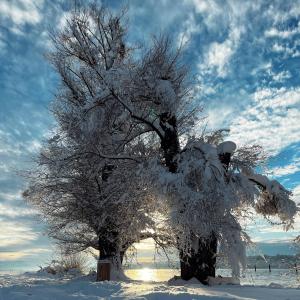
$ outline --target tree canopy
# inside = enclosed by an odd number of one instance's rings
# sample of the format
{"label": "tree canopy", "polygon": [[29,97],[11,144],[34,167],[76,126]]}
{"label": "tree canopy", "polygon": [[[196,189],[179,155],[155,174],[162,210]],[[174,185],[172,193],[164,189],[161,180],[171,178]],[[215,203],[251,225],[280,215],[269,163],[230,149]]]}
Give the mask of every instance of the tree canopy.
{"label": "tree canopy", "polygon": [[153,38],[152,43],[140,49],[133,47],[126,39],[127,24],[124,20],[124,12],[113,14],[102,6],[92,5],[76,8],[63,29],[52,34],[54,48],[47,56],[60,77],[60,85],[51,109],[57,121],[57,128],[52,138],[46,141],[38,159],[38,169],[33,171],[31,184],[25,194],[28,200],[41,211],[49,225],[49,234],[76,252],[91,246],[100,251],[100,258],[114,257],[121,261],[125,250],[133,243],[151,235],[161,247],[173,246],[179,249],[183,279],[194,276],[203,282],[214,274],[217,243],[225,251],[233,268],[234,276],[239,274],[239,264],[245,265],[245,246],[249,238],[240,225],[240,217],[246,217],[250,207],[265,217],[277,215],[287,229],[292,225],[297,209],[295,204],[290,198],[291,193],[276,181],[257,173],[257,168],[265,159],[261,148],[257,145],[238,148],[234,142],[226,141],[226,131],[220,130],[209,133],[199,132],[202,107],[194,100],[195,89],[188,69],[182,61],[182,47],[176,48],[168,36],[162,35]]}

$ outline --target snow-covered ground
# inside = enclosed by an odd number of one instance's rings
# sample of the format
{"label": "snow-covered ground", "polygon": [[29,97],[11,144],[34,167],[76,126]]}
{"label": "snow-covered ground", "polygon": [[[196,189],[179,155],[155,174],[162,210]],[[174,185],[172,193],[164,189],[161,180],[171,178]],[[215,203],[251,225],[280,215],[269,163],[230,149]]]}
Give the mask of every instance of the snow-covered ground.
{"label": "snow-covered ground", "polygon": [[[268,269],[257,269],[256,273],[253,269],[248,268],[242,274],[240,281],[241,285],[267,286],[271,283],[279,284],[283,286],[283,287],[296,288],[300,286],[300,271],[297,275],[294,269],[273,269],[270,273]],[[154,281],[158,282],[167,281],[171,278],[180,274],[180,271],[176,269],[164,269],[142,268],[137,269],[129,269],[125,270],[125,274],[132,279],[137,280],[150,281]],[[231,276],[231,269],[217,269],[216,274],[223,277],[227,277]]]}
{"label": "snow-covered ground", "polygon": [[193,280],[186,285],[180,280],[173,285],[168,283],[128,281],[124,282],[95,282],[93,277],[85,276],[58,276],[33,273],[18,275],[0,275],[0,300],[24,300],[28,299],[35,300],[76,300],[125,299],[205,299],[213,300],[216,299],[253,299],[288,300],[300,300],[300,288],[284,288],[276,284],[272,284],[266,287],[227,285],[209,287],[198,284]]}

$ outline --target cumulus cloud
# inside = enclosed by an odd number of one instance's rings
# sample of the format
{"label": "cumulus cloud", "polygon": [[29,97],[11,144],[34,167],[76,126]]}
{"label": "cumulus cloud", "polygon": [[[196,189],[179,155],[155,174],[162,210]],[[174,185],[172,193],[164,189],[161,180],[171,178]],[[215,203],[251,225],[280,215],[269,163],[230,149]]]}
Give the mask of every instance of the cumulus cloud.
{"label": "cumulus cloud", "polygon": [[6,204],[0,203],[0,217],[3,216],[13,218],[27,216],[32,216],[38,213],[37,212],[37,211],[33,209],[29,208],[19,207]]}
{"label": "cumulus cloud", "polygon": [[300,33],[300,24],[299,22],[296,28],[290,29],[280,30],[275,27],[273,27],[265,31],[265,33],[264,33],[266,37],[272,37],[272,38],[276,37],[286,39],[291,37],[295,35]]}
{"label": "cumulus cloud", "polygon": [[37,153],[40,149],[42,145],[41,146],[41,142],[35,139],[32,140],[27,143],[27,150],[31,153]]}
{"label": "cumulus cloud", "polygon": [[294,226],[288,231],[284,230],[283,225],[272,225],[260,216],[256,216],[252,222],[248,224],[246,230],[248,234],[252,237],[252,241],[254,242],[275,243],[280,242],[285,243],[289,243],[293,241],[299,234],[300,226],[300,218],[296,216]]}
{"label": "cumulus cloud", "polygon": [[213,42],[210,46],[206,58],[206,68],[215,68],[217,73],[219,77],[225,77],[228,71],[228,66],[229,62],[237,47],[239,42],[239,38],[242,30],[240,29],[234,28],[230,33],[227,39],[223,43]]}
{"label": "cumulus cloud", "polygon": [[0,218],[0,249],[5,247],[18,245],[22,245],[27,244],[37,239],[38,237],[37,233],[34,232],[32,228],[19,222],[9,221],[4,221],[4,220]]}
{"label": "cumulus cloud", "polygon": [[300,185],[297,185],[293,190],[293,197],[294,201],[300,205]]}
{"label": "cumulus cloud", "polygon": [[0,254],[0,261],[12,261],[17,260],[21,258],[39,255],[43,253],[47,253],[51,251],[50,249],[44,248],[31,248],[29,249],[17,251],[1,251]]}
{"label": "cumulus cloud", "polygon": [[[19,129],[21,130],[23,128],[15,128],[13,133],[9,128],[4,128],[2,131],[0,128],[0,155],[3,154],[12,156],[16,157],[19,156],[23,156],[24,154],[35,153],[40,149],[41,145],[41,141],[40,141],[35,138],[31,138],[30,140],[29,136],[26,141],[22,140],[19,136],[20,136]],[[46,130],[42,133],[46,135]],[[8,131],[3,131],[6,130]]]}
{"label": "cumulus cloud", "polygon": [[294,174],[300,171],[300,158],[293,158],[292,162],[286,165],[278,167],[274,167],[269,170],[271,175],[272,175],[275,177],[281,177]]}
{"label": "cumulus cloud", "polygon": [[[228,66],[232,57],[239,45],[240,37],[244,30],[243,24],[241,22],[240,15],[237,14],[235,5],[231,3],[228,8],[228,16],[224,19],[225,14],[223,8],[215,2],[211,1],[198,1],[194,0],[197,11],[205,15],[204,23],[208,26],[208,29],[212,31],[216,30],[217,25],[219,30],[224,30],[227,26],[228,30],[228,34],[226,39],[222,42],[216,41],[212,42],[209,46],[204,58],[204,62],[199,66],[201,70],[211,71],[215,70],[218,76],[225,77],[228,72]],[[241,14],[246,13],[243,10]]]}
{"label": "cumulus cloud", "polygon": [[188,43],[194,34],[199,33],[201,30],[201,25],[197,23],[195,19],[195,15],[191,13],[187,19],[183,22],[181,31],[178,35],[178,42],[177,40],[178,45],[184,44],[182,45],[184,45]]}
{"label": "cumulus cloud", "polygon": [[295,43],[295,45],[291,46],[287,44],[283,44],[281,43],[275,42],[272,47],[273,52],[281,54],[285,59],[289,57],[295,58],[300,56],[300,52],[298,49],[298,43]]}
{"label": "cumulus cloud", "polygon": [[[279,26],[283,24],[285,22],[292,18],[298,18],[300,15],[300,7],[298,2],[296,1],[289,1],[284,3],[284,7],[280,7],[283,3],[280,1],[271,1],[271,3],[269,3],[268,7],[264,13],[263,12],[263,17],[270,19],[274,25],[278,25]],[[259,1],[254,1],[257,2]]]}
{"label": "cumulus cloud", "polygon": [[280,72],[276,74],[277,73],[273,73],[271,74],[272,76],[274,81],[283,82],[283,81],[292,77],[291,73],[288,71],[283,71],[281,72]]}
{"label": "cumulus cloud", "polygon": [[225,14],[224,13],[223,7],[216,1],[204,0],[192,0],[188,2],[190,2],[193,4],[195,9],[196,13],[200,14],[204,16],[203,23],[210,29],[217,29]]}
{"label": "cumulus cloud", "polygon": [[0,3],[0,21],[4,21],[5,23],[10,22],[7,28],[12,32],[18,35],[23,35],[23,26],[26,24],[34,25],[39,23],[42,19],[42,15],[39,9],[44,5],[44,0],[2,0]]}
{"label": "cumulus cloud", "polygon": [[26,23],[33,24],[39,23],[41,19],[41,15],[39,11],[39,7],[43,4],[44,0],[24,0],[20,1],[16,0],[4,0],[0,2],[0,17],[5,18],[12,20],[16,25],[22,25]]}
{"label": "cumulus cloud", "polygon": [[292,144],[300,141],[299,133],[300,131],[300,112],[299,108],[300,102],[300,88],[294,88],[288,89],[284,88],[278,89],[263,88],[256,91],[252,96],[252,101],[245,110],[238,117],[234,118],[230,126],[231,134],[231,138],[241,144],[260,144],[272,155],[278,154],[280,150]]}
{"label": "cumulus cloud", "polygon": [[21,197],[22,191],[20,190],[18,190],[14,192],[0,192],[0,199],[4,199],[10,201],[17,200],[15,199],[20,199]]}
{"label": "cumulus cloud", "polygon": [[[207,117],[208,124],[208,128],[214,129],[218,129],[222,127],[223,127],[226,122],[227,119],[230,118],[230,117],[233,112],[234,111],[232,107],[228,106],[223,106],[225,107],[219,106],[216,106],[212,107],[207,110],[208,118]],[[222,110],[222,114],[220,114],[220,110]]]}
{"label": "cumulus cloud", "polygon": [[63,12],[59,17],[59,19],[56,26],[58,30],[64,29],[67,24],[67,21],[71,18],[72,14],[72,12],[70,11],[65,11],[67,12]]}
{"label": "cumulus cloud", "polygon": [[[289,244],[293,242],[293,237],[289,238],[284,237],[282,236],[278,236],[275,238],[270,239],[268,236],[270,234],[269,232],[262,235],[263,236],[258,236],[252,239],[253,242],[255,243],[272,244]],[[280,232],[280,235],[284,234],[282,233],[284,232]]]}
{"label": "cumulus cloud", "polygon": [[[260,10],[260,4],[255,2],[229,1],[226,2],[212,1],[193,0],[194,5],[197,12],[203,15],[203,22],[207,27],[208,32],[212,35],[216,37],[216,40],[211,42],[207,48],[202,69],[213,71],[220,77],[225,78],[230,69],[231,60],[236,53],[240,46],[241,39],[244,34],[248,34],[246,28],[249,29],[249,24],[248,13],[254,13]],[[224,32],[228,31],[226,38],[220,38]]]}

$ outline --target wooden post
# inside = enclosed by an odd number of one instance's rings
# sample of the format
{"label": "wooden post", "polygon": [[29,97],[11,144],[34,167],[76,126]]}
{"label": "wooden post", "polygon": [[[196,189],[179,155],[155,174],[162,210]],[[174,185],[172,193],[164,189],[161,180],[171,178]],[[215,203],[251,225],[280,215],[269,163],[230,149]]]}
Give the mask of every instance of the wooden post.
{"label": "wooden post", "polygon": [[110,262],[107,260],[98,260],[97,267],[97,277],[96,281],[101,281],[110,280]]}

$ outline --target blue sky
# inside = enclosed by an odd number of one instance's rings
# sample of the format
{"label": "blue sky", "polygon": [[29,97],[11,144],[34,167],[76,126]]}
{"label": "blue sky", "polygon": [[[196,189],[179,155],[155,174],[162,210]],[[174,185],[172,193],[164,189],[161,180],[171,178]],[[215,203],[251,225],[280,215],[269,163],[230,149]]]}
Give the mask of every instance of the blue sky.
{"label": "blue sky", "polygon": [[[208,128],[231,128],[230,138],[240,145],[257,143],[262,145],[271,157],[265,172],[282,183],[294,192],[294,200],[300,202],[300,45],[300,0],[264,1],[152,0],[142,1],[130,0],[125,2],[121,1],[103,1],[107,6],[116,9],[127,3],[129,8],[128,14],[130,23],[128,39],[132,42],[148,42],[153,33],[168,32],[178,44],[182,41],[186,42],[185,51],[185,60],[190,66],[197,79],[198,91],[197,95],[205,110],[207,116]],[[58,78],[42,55],[52,47],[47,34],[48,29],[61,27],[73,1],[37,0],[0,0],[0,187],[0,267],[9,264],[13,268],[33,260],[37,263],[49,257],[52,247],[46,237],[42,235],[43,227],[33,210],[22,201],[21,192],[27,184],[18,174],[18,171],[30,167],[32,158],[37,152],[42,141],[55,125],[54,121],[48,109],[58,84]],[[255,223],[249,225],[248,230],[254,241],[267,243],[280,252],[284,252],[282,245],[300,232],[300,218],[298,217],[293,231],[286,233],[279,226],[273,227],[257,217]],[[149,245],[141,247],[145,251],[149,251]]]}

